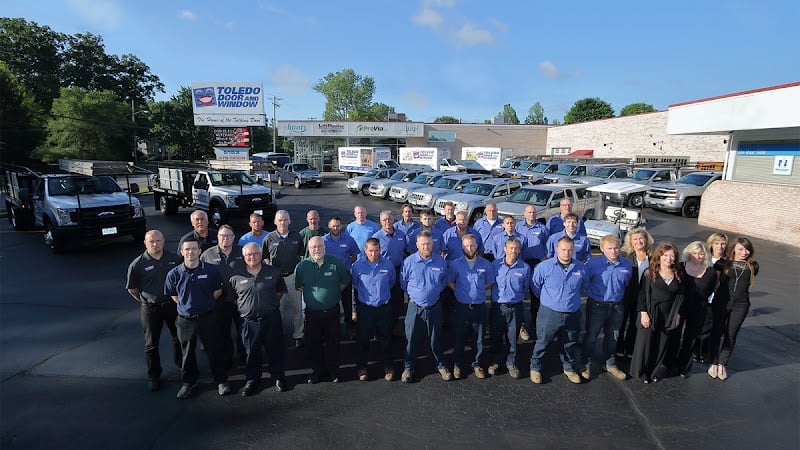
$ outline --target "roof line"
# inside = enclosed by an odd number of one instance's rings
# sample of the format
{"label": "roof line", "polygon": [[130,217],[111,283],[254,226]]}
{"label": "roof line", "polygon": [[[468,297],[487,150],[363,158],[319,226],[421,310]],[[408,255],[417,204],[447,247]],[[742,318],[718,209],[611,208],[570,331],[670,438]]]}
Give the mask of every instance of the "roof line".
{"label": "roof line", "polygon": [[719,99],[732,97],[768,91],[787,88],[789,87],[800,86],[800,81],[779,85],[755,89],[722,95],[701,99],[677,103],[668,105],[669,108],[691,104],[705,102]]}

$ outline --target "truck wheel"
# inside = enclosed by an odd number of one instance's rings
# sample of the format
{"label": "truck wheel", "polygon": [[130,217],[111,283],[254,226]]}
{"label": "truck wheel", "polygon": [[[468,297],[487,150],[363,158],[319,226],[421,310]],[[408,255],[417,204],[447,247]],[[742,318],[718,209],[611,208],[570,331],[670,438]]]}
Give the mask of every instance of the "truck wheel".
{"label": "truck wheel", "polygon": [[369,196],[369,185],[365,185],[361,188],[361,192],[363,196]]}
{"label": "truck wheel", "polygon": [[283,180],[281,176],[278,176],[277,178],[277,182],[278,186],[283,186]]}
{"label": "truck wheel", "polygon": [[482,208],[477,208],[473,213],[470,219],[469,225],[473,225],[479,220],[484,217],[484,209]]}
{"label": "truck wheel", "polygon": [[300,189],[301,187],[300,179],[295,177],[294,184],[295,189]]}
{"label": "truck wheel", "polygon": [[45,226],[44,242],[47,247],[51,249],[52,253],[57,254],[62,252],[64,248],[63,240],[59,237],[55,231],[55,228],[49,221]]}
{"label": "truck wheel", "polygon": [[214,227],[217,228],[226,223],[226,218],[225,209],[218,204],[214,204],[210,209],[209,218]]}
{"label": "truck wheel", "polygon": [[643,204],[643,198],[642,194],[633,194],[629,199],[629,205],[636,208],[641,208]]}
{"label": "truck wheel", "polygon": [[699,213],[700,203],[699,199],[695,198],[686,199],[681,210],[682,216],[690,218],[694,218],[698,217]]}

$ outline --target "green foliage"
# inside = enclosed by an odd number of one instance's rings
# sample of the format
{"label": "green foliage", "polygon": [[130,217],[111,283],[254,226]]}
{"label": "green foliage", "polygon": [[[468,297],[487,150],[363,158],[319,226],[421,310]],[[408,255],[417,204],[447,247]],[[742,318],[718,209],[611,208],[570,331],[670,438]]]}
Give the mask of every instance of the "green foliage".
{"label": "green foliage", "polygon": [[567,113],[564,119],[565,124],[579,123],[584,122],[608,118],[614,117],[614,110],[608,103],[598,98],[586,98],[576,102]]}
{"label": "green foliage", "polygon": [[335,73],[329,73],[312,88],[326,97],[325,110],[323,114],[324,120],[343,120],[365,114],[371,104],[375,89],[374,79],[370,77],[364,77],[357,75],[353,69],[348,68]]}
{"label": "green foliage", "polygon": [[395,113],[395,108],[385,104],[376,102],[371,104],[363,111],[356,110],[349,116],[350,120],[363,121],[387,121],[389,113]]}
{"label": "green foliage", "polygon": [[501,116],[505,118],[505,122],[511,124],[520,124],[517,114],[514,108],[509,104],[505,104],[502,112],[498,113],[498,116]]}
{"label": "green foliage", "polygon": [[460,123],[460,120],[452,116],[450,116],[444,115],[446,116],[441,116],[437,117],[434,121],[434,123]]}
{"label": "green foliage", "polygon": [[531,106],[525,119],[525,124],[534,124],[538,125],[547,124],[547,120],[544,114],[544,109],[538,101]]}
{"label": "green foliage", "polygon": [[625,116],[653,112],[656,110],[651,104],[641,103],[633,103],[624,107],[620,112],[620,116]]}
{"label": "green foliage", "polygon": [[11,72],[5,62],[0,61],[0,110],[0,161],[11,162],[22,162],[26,160],[32,151],[41,143],[44,138],[43,128],[44,124],[40,108],[22,84]]}
{"label": "green foliage", "polygon": [[78,88],[62,88],[60,97],[53,101],[51,116],[46,127],[48,134],[46,141],[33,154],[47,163],[62,158],[97,159],[108,160],[127,160],[133,149],[133,130],[127,105],[119,100],[112,91],[88,91]]}
{"label": "green foliage", "polygon": [[54,31],[46,26],[40,26],[34,22],[29,23],[23,18],[0,18],[0,61],[6,62],[9,69],[27,89],[37,103],[45,110],[49,110],[53,100],[59,95],[60,77],[63,58],[61,52],[64,45],[65,35]]}
{"label": "green foliage", "polygon": [[192,96],[190,87],[182,86],[176,95],[172,96],[169,101],[154,102],[149,105],[153,126],[150,130],[150,136],[157,139],[161,143],[166,146],[169,153],[173,158],[191,160],[213,155],[213,150],[209,145],[209,137],[207,127],[195,127],[192,108]]}

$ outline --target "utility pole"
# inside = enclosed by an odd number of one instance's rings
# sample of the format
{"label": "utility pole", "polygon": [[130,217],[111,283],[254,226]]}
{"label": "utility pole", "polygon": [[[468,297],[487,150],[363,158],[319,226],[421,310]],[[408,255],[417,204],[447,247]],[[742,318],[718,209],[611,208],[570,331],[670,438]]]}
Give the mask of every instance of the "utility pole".
{"label": "utility pole", "polygon": [[280,106],[277,102],[284,99],[278,98],[274,95],[272,96],[273,116],[273,152],[277,152],[277,128],[276,109]]}

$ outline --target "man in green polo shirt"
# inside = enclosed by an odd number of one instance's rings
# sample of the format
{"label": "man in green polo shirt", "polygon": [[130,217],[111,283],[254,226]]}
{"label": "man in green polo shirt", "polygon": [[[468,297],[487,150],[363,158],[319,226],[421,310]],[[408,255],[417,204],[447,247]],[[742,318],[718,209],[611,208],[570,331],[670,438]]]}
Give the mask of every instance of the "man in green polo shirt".
{"label": "man in green polo shirt", "polygon": [[321,237],[315,236],[309,240],[308,247],[309,257],[299,262],[295,270],[295,288],[302,293],[305,306],[305,345],[308,359],[312,362],[312,373],[308,383],[317,384],[321,378],[328,378],[335,383],[339,382],[338,370],[340,363],[340,311],[339,306],[342,291],[350,282],[350,273],[340,259],[325,254],[325,245]]}

